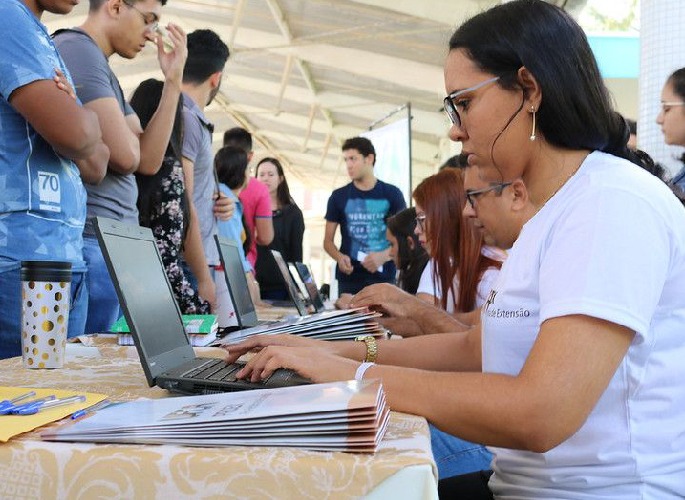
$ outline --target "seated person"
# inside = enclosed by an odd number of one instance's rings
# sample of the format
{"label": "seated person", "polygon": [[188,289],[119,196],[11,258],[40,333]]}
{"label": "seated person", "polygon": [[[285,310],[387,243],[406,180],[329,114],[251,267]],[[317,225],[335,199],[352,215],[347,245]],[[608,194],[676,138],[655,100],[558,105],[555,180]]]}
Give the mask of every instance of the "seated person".
{"label": "seated person", "polygon": [[411,295],[416,293],[423,270],[428,262],[429,257],[426,251],[420,243],[415,231],[416,225],[416,209],[412,207],[403,210],[387,219],[386,237],[390,243],[390,256],[393,260],[398,270],[397,286]]}
{"label": "seated person", "polygon": [[[452,122],[450,138],[463,143],[468,159],[488,188],[470,192],[469,215],[495,238],[499,247],[511,250],[484,307],[481,323],[465,331],[394,340],[325,343],[289,336],[259,335],[229,348],[228,362],[255,348],[259,349],[236,376],[260,381],[279,368],[289,368],[314,381],[381,379],[391,409],[421,415],[447,433],[487,445],[495,456],[490,471],[439,481],[439,495],[452,498],[469,488],[469,499],[534,498],[685,498],[685,383],[683,330],[685,326],[685,210],[665,184],[637,166],[643,160],[627,147],[628,127],[615,111],[583,30],[564,9],[540,0],[516,0],[495,6],[465,22],[452,35],[445,64],[445,108]],[[506,203],[506,218],[497,211],[498,203]]]}

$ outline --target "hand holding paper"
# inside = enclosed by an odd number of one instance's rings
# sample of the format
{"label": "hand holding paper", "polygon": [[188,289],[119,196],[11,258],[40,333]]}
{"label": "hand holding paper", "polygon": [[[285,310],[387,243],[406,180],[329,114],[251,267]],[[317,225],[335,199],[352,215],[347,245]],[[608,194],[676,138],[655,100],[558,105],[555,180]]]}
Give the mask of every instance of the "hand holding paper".
{"label": "hand holding paper", "polygon": [[369,252],[368,254],[362,251],[358,251],[357,260],[361,262],[363,267],[371,273],[379,272],[383,272],[383,265],[385,261],[385,256],[383,252]]}

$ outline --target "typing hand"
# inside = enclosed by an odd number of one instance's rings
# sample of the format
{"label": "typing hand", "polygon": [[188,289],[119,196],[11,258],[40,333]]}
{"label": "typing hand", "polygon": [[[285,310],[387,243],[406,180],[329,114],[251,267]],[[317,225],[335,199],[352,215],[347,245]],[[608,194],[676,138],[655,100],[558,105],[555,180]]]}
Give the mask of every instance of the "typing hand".
{"label": "typing hand", "polygon": [[352,297],[349,307],[378,306],[376,309],[390,316],[397,317],[401,317],[406,316],[409,311],[409,305],[412,300],[419,300],[416,297],[405,292],[398,287],[388,283],[381,283],[368,286]]}
{"label": "typing hand", "polygon": [[359,362],[335,355],[320,347],[296,347],[276,346],[272,345],[264,348],[252,357],[242,369],[236,373],[236,377],[256,382],[269,378],[279,367],[293,370],[305,378],[317,383],[350,380],[354,379]]}
{"label": "typing hand", "polygon": [[271,346],[304,347],[309,347],[332,350],[334,343],[326,341],[319,340],[288,334],[279,334],[273,335],[269,334],[252,336],[242,341],[235,343],[221,345],[227,352],[226,361],[230,364],[235,362],[243,355],[251,351],[259,351],[266,347]]}

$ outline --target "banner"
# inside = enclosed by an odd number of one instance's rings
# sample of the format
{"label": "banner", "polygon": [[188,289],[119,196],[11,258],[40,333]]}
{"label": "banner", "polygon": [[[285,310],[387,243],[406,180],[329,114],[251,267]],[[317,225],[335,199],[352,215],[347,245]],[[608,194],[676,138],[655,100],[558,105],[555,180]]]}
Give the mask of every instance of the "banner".
{"label": "banner", "polygon": [[406,204],[410,207],[411,195],[411,137],[408,118],[403,118],[392,123],[360,134],[373,142],[376,153],[376,160],[374,169],[376,177],[399,188],[404,196]]}

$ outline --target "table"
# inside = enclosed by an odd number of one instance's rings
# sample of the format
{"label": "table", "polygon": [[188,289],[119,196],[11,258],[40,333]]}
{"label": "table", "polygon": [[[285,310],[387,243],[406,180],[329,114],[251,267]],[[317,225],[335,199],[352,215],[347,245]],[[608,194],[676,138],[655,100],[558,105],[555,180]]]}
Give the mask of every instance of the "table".
{"label": "table", "polygon": [[[196,448],[167,445],[129,445],[45,442],[40,440],[38,432],[26,433],[0,445],[0,498],[153,498],[166,499],[218,497],[267,498],[368,498],[377,500],[391,498],[437,498],[437,473],[431,452],[427,422],[419,417],[393,412],[385,438],[376,455],[313,452],[284,448],[247,447],[213,448]],[[134,347],[119,347],[112,343],[92,341],[90,346],[68,344],[65,368],[54,370],[29,370],[22,367],[21,358],[0,360],[0,385],[57,388],[105,393],[113,400],[124,401],[144,397],[168,397],[169,393],[156,387],[148,387]],[[198,348],[198,355],[219,356],[221,351],[215,348]]]}

